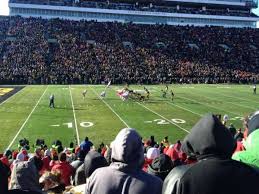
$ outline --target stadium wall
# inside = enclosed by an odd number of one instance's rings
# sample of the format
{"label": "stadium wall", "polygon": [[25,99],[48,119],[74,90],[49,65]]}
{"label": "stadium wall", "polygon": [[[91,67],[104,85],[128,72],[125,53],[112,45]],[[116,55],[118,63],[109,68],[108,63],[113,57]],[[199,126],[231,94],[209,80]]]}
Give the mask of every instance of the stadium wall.
{"label": "stadium wall", "polygon": [[60,18],[72,20],[94,20],[102,22],[106,21],[129,22],[147,24],[154,24],[183,25],[206,26],[204,25],[213,26],[236,27],[247,27],[256,28],[257,17],[244,17],[232,16],[210,15],[192,14],[176,13],[154,12],[142,11],[120,10],[89,8],[58,6],[41,5],[29,4],[9,3],[10,11],[11,16],[19,15],[25,17],[40,17],[49,19],[50,18]]}

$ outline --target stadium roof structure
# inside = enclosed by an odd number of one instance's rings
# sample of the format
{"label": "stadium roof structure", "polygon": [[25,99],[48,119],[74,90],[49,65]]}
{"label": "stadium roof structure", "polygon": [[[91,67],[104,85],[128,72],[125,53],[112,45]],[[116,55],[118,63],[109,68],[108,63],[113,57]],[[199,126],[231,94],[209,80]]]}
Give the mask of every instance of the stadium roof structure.
{"label": "stadium roof structure", "polygon": [[9,0],[10,13],[11,16],[19,15],[25,17],[60,18],[74,20],[94,20],[102,22],[129,22],[145,24],[157,24],[180,25],[207,26],[242,27],[247,27],[256,28],[256,22],[259,21],[259,17],[251,12],[252,8],[256,8],[259,0],[161,0],[138,0],[86,0]]}

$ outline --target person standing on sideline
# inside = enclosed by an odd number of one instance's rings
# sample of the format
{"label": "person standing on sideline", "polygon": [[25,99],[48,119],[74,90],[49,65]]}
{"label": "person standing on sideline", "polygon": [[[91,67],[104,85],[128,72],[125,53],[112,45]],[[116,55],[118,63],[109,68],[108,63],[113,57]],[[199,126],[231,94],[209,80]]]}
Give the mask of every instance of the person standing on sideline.
{"label": "person standing on sideline", "polygon": [[49,107],[51,108],[55,108],[54,101],[54,94],[51,94],[50,98]]}
{"label": "person standing on sideline", "polygon": [[253,89],[253,94],[256,94],[256,84],[254,84]]}

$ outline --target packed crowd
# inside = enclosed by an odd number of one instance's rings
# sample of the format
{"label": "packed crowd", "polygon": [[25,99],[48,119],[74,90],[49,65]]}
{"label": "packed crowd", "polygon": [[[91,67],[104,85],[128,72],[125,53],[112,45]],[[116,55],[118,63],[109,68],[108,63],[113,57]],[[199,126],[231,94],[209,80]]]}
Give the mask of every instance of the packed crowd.
{"label": "packed crowd", "polygon": [[48,20],[34,18],[4,17],[0,20],[0,84],[6,84],[19,83],[23,84],[46,83],[100,83],[109,79],[114,83],[167,83],[171,82],[190,83],[224,83],[228,82],[241,83],[253,82],[258,79],[259,63],[259,29],[249,29],[214,27],[169,26],[165,25],[140,25],[129,23],[100,23],[92,21],[72,21],[56,19]]}
{"label": "packed crowd", "polygon": [[29,153],[30,145],[29,141],[25,139],[19,140],[19,150],[7,150],[0,157],[0,192],[6,194],[12,193],[55,194],[63,193],[68,194],[74,193],[81,194],[120,194],[128,193],[141,194],[145,193],[154,194],[219,194],[223,193],[234,194],[255,194],[259,193],[258,183],[259,179],[259,157],[258,153],[259,143],[259,110],[245,119],[244,124],[244,134],[241,129],[236,130],[233,125],[224,125],[218,117],[212,114],[206,114],[195,124],[183,141],[178,140],[175,144],[170,143],[170,138],[166,137],[160,142],[156,141],[154,136],[143,140],[135,129],[127,128],[121,130],[109,146],[102,143],[95,149],[88,137],[78,146],[71,143],[68,148],[63,147],[62,142],[57,139],[49,149],[42,139],[37,140],[34,153]]}
{"label": "packed crowd", "polygon": [[132,1],[124,1],[122,0],[118,2],[109,1],[105,0],[101,1],[96,0],[94,1],[89,0],[85,1],[79,1],[73,0],[61,1],[57,0],[51,1],[47,0],[43,1],[31,0],[30,1],[26,0],[12,0],[9,2],[16,3],[23,3],[30,4],[28,3],[44,5],[63,6],[68,6],[85,7],[89,8],[108,9],[123,10],[142,11],[155,12],[178,13],[192,14],[215,15],[235,16],[248,17],[258,17],[249,10],[234,10],[221,8],[215,9],[210,8],[208,9],[202,9],[202,6],[198,7],[190,6],[181,6],[177,7],[177,5],[165,5],[165,1],[164,3],[156,1],[148,1],[144,2]]}

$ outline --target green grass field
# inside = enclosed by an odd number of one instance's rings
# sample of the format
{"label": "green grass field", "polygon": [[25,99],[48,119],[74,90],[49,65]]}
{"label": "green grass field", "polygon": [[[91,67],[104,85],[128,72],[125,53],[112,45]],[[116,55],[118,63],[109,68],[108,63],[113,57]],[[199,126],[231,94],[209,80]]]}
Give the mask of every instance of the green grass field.
{"label": "green grass field", "polygon": [[[145,102],[138,102],[130,100],[123,102],[116,94],[116,90],[120,89],[124,86],[112,86],[107,91],[107,96],[103,99],[99,98],[99,94],[106,87],[102,85],[96,86],[84,86],[80,85],[66,86],[27,86],[23,89],[0,104],[0,129],[1,131],[0,152],[10,147],[17,148],[18,140],[25,137],[33,144],[37,138],[43,138],[49,146],[54,140],[58,139],[62,141],[64,146],[68,146],[71,141],[75,142],[82,141],[86,135],[97,146],[102,142],[109,144],[114,138],[120,129],[127,127],[136,128],[144,139],[154,135],[157,141],[161,141],[165,136],[169,136],[169,140],[173,142],[184,137],[201,116],[208,112],[222,115],[228,114],[230,118],[229,124],[232,123],[237,127],[242,127],[242,117],[251,113],[258,108],[259,96],[252,94],[252,88],[247,85],[170,85],[168,90],[173,89],[176,97],[172,103],[170,95],[165,99],[161,97],[161,90],[166,87],[162,85],[145,86],[151,91],[150,100]],[[50,109],[48,106],[50,94],[55,94],[55,109]],[[131,85],[130,89],[143,89],[143,86]],[[82,98],[82,90],[87,89],[86,99]]]}

